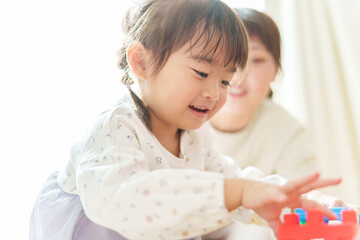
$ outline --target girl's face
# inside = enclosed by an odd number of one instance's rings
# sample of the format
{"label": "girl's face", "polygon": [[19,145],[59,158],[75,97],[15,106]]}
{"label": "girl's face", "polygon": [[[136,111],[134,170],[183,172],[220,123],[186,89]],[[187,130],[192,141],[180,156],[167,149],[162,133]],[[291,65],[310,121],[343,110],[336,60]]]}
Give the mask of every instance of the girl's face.
{"label": "girl's face", "polygon": [[210,118],[222,107],[225,102],[227,97],[228,85],[232,78],[235,71],[235,66],[223,66],[225,55],[221,52],[214,54],[214,59],[203,59],[195,57],[199,55],[203,46],[195,47],[188,51],[190,43],[188,43],[170,55],[166,63],[159,73],[153,77],[140,82],[142,90],[142,97],[150,112],[151,118],[151,123],[154,131],[162,129],[182,129],[189,130],[198,128]]}
{"label": "girl's face", "polygon": [[270,52],[266,48],[265,46],[258,37],[251,37],[249,45],[249,58],[250,62],[244,73],[236,72],[232,80],[228,95],[228,98],[224,107],[221,111],[230,111],[234,114],[245,115],[253,114],[257,108],[268,95],[270,90],[270,83],[274,81],[278,70],[278,66]]}

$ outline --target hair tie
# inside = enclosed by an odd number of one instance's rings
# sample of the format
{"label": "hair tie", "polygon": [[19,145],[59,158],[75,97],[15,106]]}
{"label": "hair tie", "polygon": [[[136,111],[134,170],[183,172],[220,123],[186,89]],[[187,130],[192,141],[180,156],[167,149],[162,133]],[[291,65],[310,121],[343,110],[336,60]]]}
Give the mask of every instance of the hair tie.
{"label": "hair tie", "polygon": [[134,82],[133,79],[129,76],[128,67],[125,67],[123,70],[124,74],[122,78],[122,83],[128,87],[129,90],[130,88],[130,84],[131,86]]}

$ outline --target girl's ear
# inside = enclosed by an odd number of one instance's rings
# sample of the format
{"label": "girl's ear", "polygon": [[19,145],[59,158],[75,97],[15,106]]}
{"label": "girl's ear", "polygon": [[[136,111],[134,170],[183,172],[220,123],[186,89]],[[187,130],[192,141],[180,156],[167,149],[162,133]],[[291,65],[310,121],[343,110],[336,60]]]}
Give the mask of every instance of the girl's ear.
{"label": "girl's ear", "polygon": [[127,60],[129,65],[132,72],[139,80],[147,78],[147,74],[146,67],[147,66],[146,61],[148,52],[147,50],[142,43],[138,42],[131,42],[127,49]]}

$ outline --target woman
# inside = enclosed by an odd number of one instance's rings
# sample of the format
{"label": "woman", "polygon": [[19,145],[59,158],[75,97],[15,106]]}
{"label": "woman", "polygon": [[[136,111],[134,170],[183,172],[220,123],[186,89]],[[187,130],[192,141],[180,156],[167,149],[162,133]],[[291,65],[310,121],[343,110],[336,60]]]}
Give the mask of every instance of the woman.
{"label": "woman", "polygon": [[249,48],[249,66],[245,72],[238,72],[234,75],[226,104],[211,120],[211,124],[214,130],[216,144],[222,153],[235,159],[240,167],[254,166],[262,170],[265,175],[274,174],[281,175],[289,180],[316,170],[315,153],[313,142],[300,123],[296,120],[280,106],[271,101],[272,92],[270,87],[281,67],[281,42],[279,30],[274,22],[268,15],[252,9],[236,9],[237,13],[243,21],[250,37]]}

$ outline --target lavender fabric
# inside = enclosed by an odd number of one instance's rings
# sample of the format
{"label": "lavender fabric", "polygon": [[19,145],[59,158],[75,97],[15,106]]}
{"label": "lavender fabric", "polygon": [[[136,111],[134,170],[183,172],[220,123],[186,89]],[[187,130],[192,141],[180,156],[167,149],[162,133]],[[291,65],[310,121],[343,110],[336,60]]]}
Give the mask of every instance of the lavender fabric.
{"label": "lavender fabric", "polygon": [[127,240],[116,232],[93,222],[85,215],[80,199],[78,195],[68,194],[61,190],[56,181],[58,172],[54,172],[47,180],[36,200],[30,220],[29,237],[30,240],[109,240]]}
{"label": "lavender fabric", "polygon": [[[39,194],[36,200],[30,219],[29,236],[29,240],[128,240],[116,232],[93,222],[85,215],[80,199],[78,195],[69,194],[63,191],[59,186],[57,182],[57,178],[58,172],[54,172],[47,180],[43,188]],[[197,240],[202,238],[200,237],[189,239],[190,240]]]}

